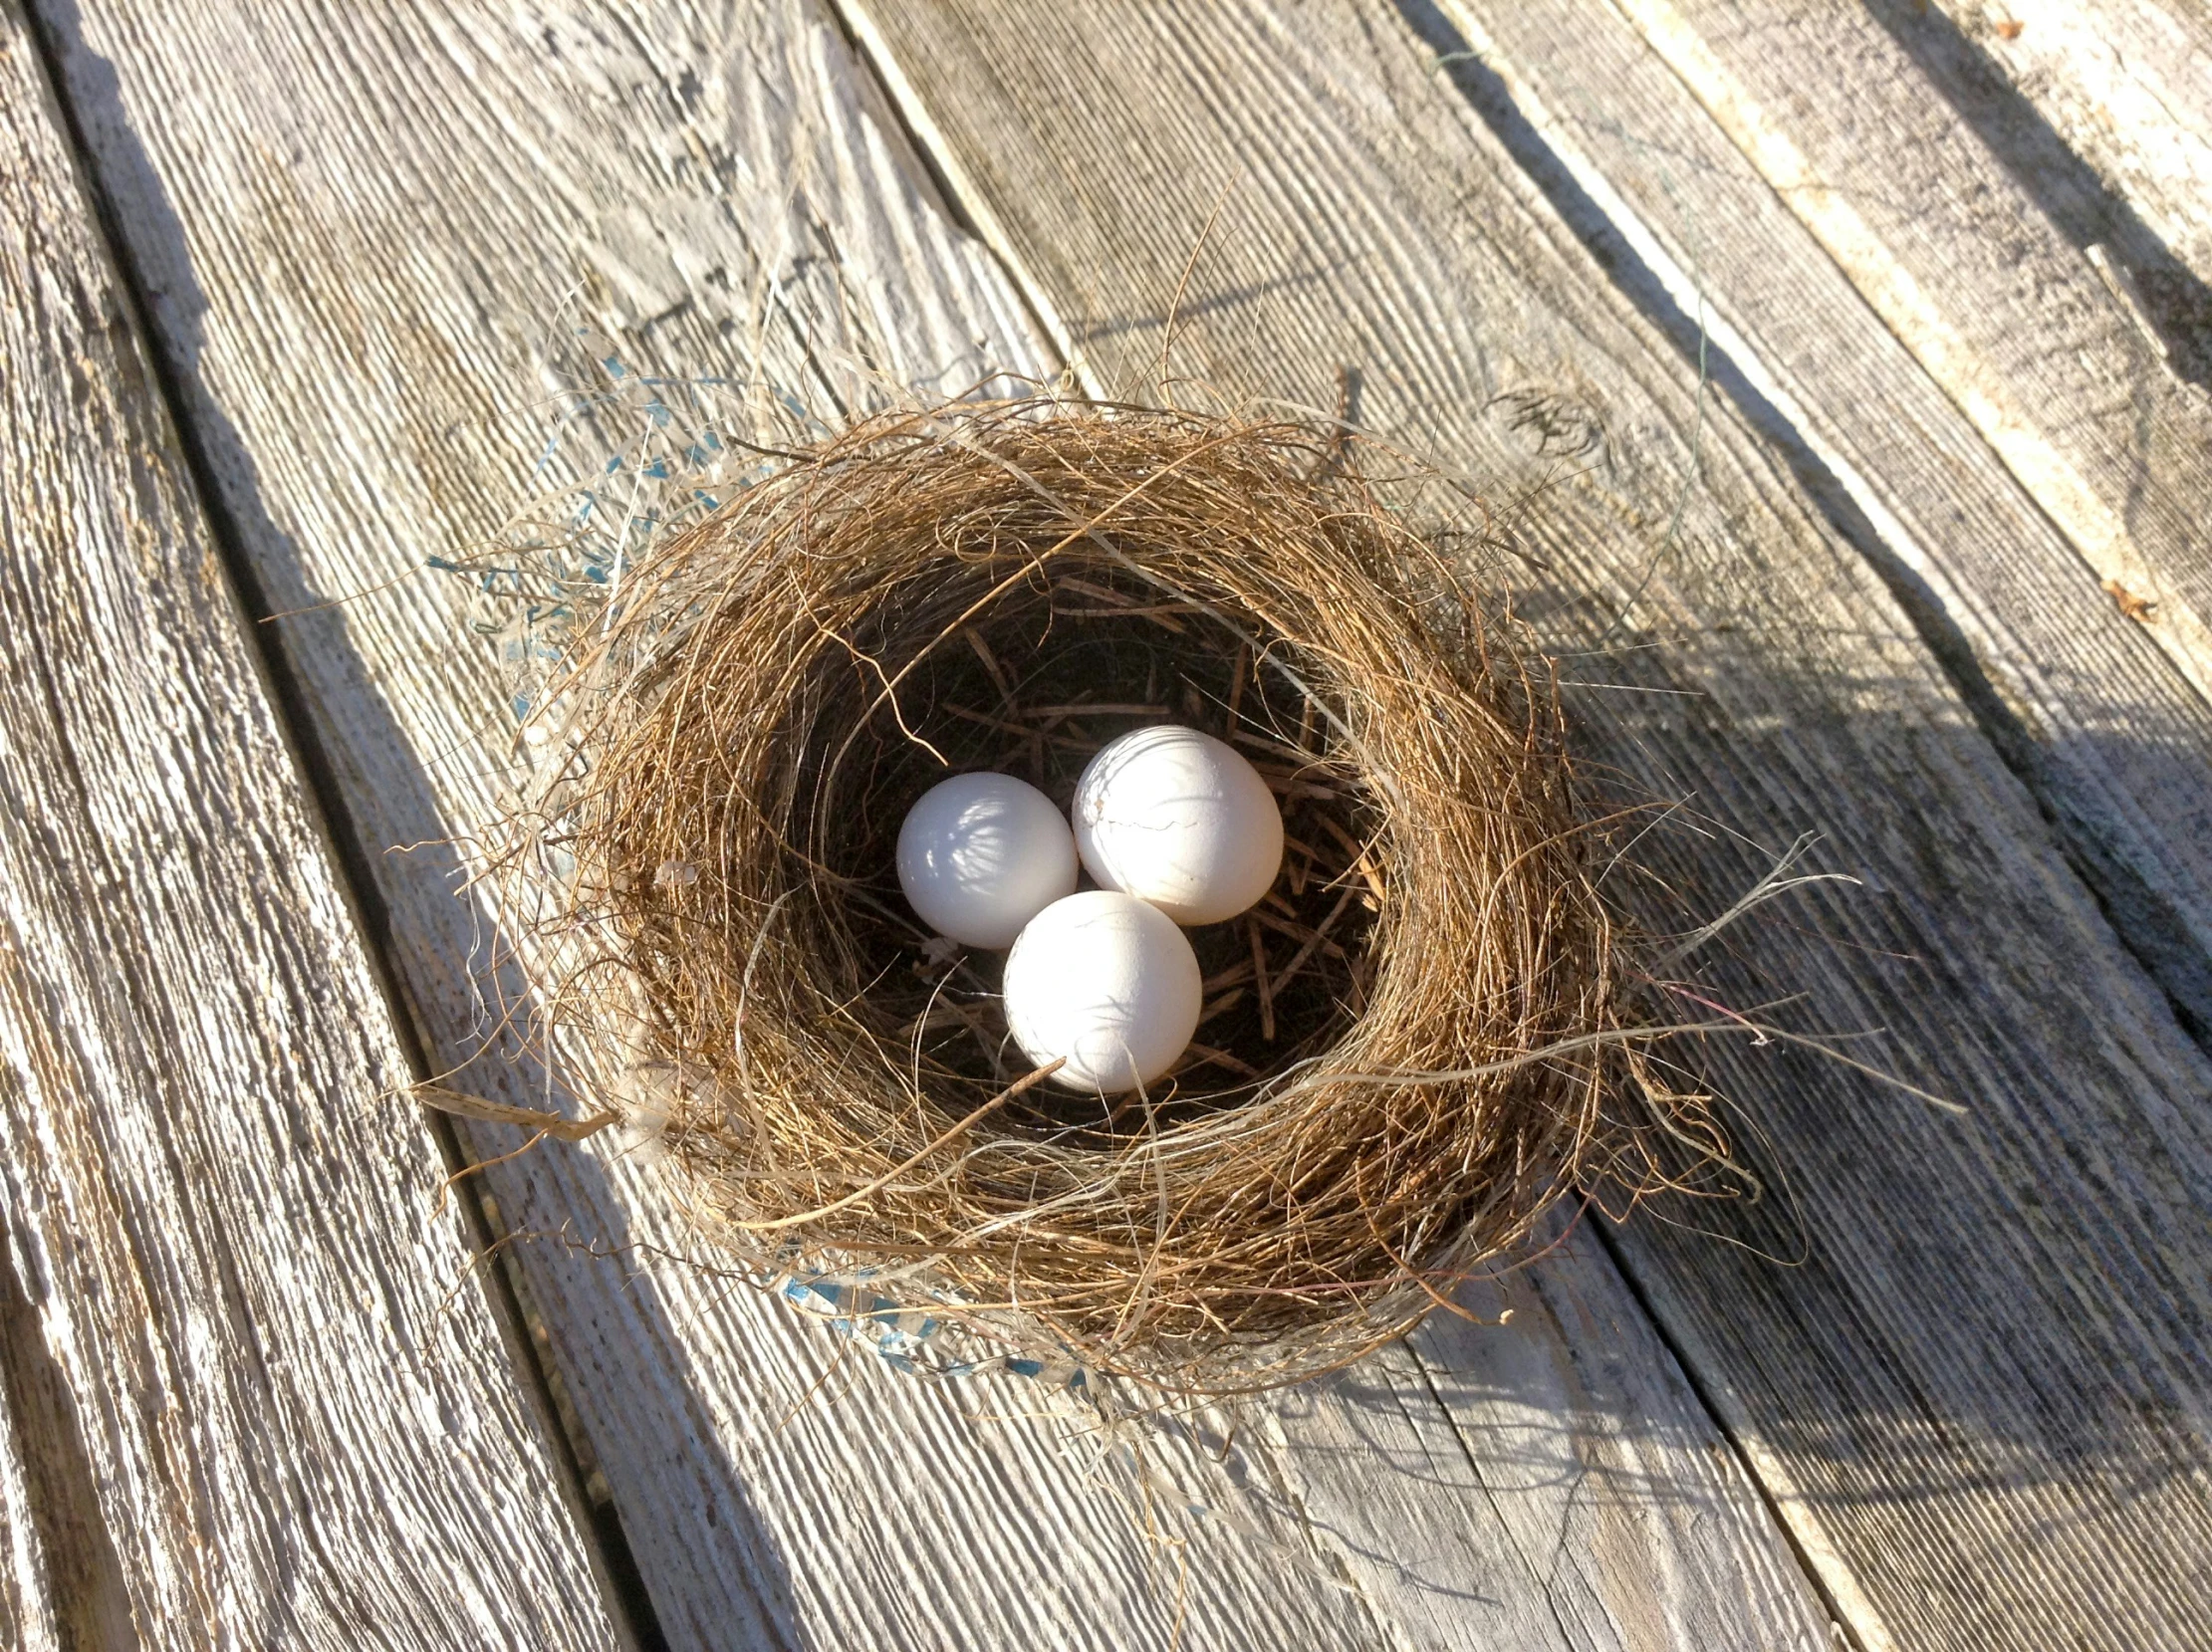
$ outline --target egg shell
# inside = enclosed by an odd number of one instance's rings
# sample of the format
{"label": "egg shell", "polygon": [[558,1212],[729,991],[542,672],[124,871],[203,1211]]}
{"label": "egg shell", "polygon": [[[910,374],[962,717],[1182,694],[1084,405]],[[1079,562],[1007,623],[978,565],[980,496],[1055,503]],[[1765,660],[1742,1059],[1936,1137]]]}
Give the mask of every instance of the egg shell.
{"label": "egg shell", "polygon": [[1002,986],[1009,1030],[1036,1065],[1066,1058],[1052,1082],[1079,1091],[1111,1094],[1134,1089],[1163,1075],[1185,1052],[1198,1025],[1202,996],[1202,972],[1187,937],[1160,909],[1116,891],[1089,890],[1053,903],[1028,924],[1007,959]]}
{"label": "egg shell", "polygon": [[1075,890],[1080,870],[1069,825],[1048,797],[1023,781],[996,773],[973,773],[953,777],[932,788],[913,805],[902,824],[895,852],[900,889],[919,918],[935,932],[967,946],[996,949],[1011,946],[1026,924],[1044,908]]}
{"label": "egg shell", "polygon": [[1224,742],[1191,728],[1158,724],[1120,737],[1100,751],[1079,779],[1072,812],[1076,843],[1084,864],[1102,885],[1150,901],[1182,925],[1223,922],[1247,910],[1271,888],[1281,867],[1285,839],[1281,814],[1273,794],[1249,762]]}

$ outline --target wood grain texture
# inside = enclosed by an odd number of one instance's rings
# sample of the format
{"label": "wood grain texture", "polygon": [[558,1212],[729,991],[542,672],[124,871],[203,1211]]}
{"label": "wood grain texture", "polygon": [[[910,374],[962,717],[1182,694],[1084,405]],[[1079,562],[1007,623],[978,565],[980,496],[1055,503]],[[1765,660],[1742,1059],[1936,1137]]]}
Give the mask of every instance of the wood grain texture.
{"label": "wood grain texture", "polygon": [[1941,12],[2038,114],[2058,138],[2140,216],[2143,225],[2201,280],[2212,280],[2212,11],[2196,0],[1939,0]]}
{"label": "wood grain texture", "polygon": [[106,1522],[67,1375],[47,1346],[41,1319],[11,1262],[0,1262],[0,1541],[7,1553],[6,1587],[0,1593],[0,1643],[45,1652],[133,1648],[142,1643],[132,1623],[130,1598]]}
{"label": "wood grain texture", "polygon": [[8,1437],[0,1479],[16,1634],[58,1646],[607,1647],[613,1638],[571,1515],[485,1297],[466,1279],[476,1253],[459,1222],[430,1212],[443,1171],[412,1105],[391,1098],[408,1076],[373,979],[96,235],[20,12],[0,5],[0,1327]]}
{"label": "wood grain texture", "polygon": [[35,1345],[35,1331],[11,1265],[0,1264],[0,1290],[5,1292],[8,1312],[0,1330],[0,1359],[9,1356],[4,1387],[0,1385],[0,1643],[33,1652],[60,1652],[64,1609],[40,1499],[32,1491],[40,1469],[32,1455],[32,1405],[19,1372],[23,1366],[22,1351]]}
{"label": "wood grain texture", "polygon": [[29,1490],[29,1468],[14,1420],[5,1407],[0,1407],[0,1555],[4,1555],[4,1571],[0,1571],[0,1639],[27,1652],[52,1652],[59,1646],[56,1607],[47,1558],[36,1530]]}
{"label": "wood grain texture", "polygon": [[[1276,1406],[1300,1505],[1369,1597],[1388,1600],[1405,1644],[1443,1649],[1547,1644],[1553,1633],[1572,1646],[1625,1649],[1830,1644],[1819,1617],[1807,1612],[1801,1569],[1777,1548],[1724,1535],[1764,1525],[1728,1451],[1601,1246],[1582,1230],[1522,1274],[1464,1293],[1461,1303],[1488,1322],[1509,1314],[1507,1328],[1438,1312],[1406,1344],[1385,1350],[1321,1389],[1284,1395]],[[1501,1584],[1519,1574],[1539,1585],[1524,1603]],[[1514,1619],[1533,1605],[1550,1614],[1550,1631]],[[1496,1529],[1469,1519],[1470,1508],[1492,1513]]]}
{"label": "wood grain texture", "polygon": [[1757,0],[1614,0],[1647,42],[1743,150],[2080,552],[2098,580],[2155,604],[2139,621],[2204,695],[2212,699],[2212,294],[2062,141],[1939,10],[1910,0],[1869,0],[1864,6],[1797,6]]}
{"label": "wood grain texture", "polygon": [[[764,366],[832,405],[867,394],[859,359],[912,382],[958,387],[991,363],[1043,372],[1056,364],[988,251],[951,229],[830,21],[790,0],[507,10],[378,5],[340,19],[259,17],[227,6],[52,8],[70,86],[228,512],[276,610],[367,592],[281,621],[284,645],[388,913],[387,943],[432,1048],[458,1060],[478,1042],[476,913],[453,896],[441,852],[385,853],[484,818],[514,733],[491,657],[466,641],[467,591],[418,570],[502,522],[538,449],[539,338],[572,291],[636,360],[683,372]],[[1823,1647],[1828,1624],[1756,1494],[1609,1270],[1453,1346],[1448,1379],[1405,1364],[1387,1380],[1254,1410],[1215,1468],[1219,1433],[1167,1428],[1106,1455],[1041,1388],[1012,1379],[928,1384],[901,1377],[746,1290],[682,1265],[692,1240],[668,1215],[652,1170],[604,1139],[487,1171],[562,1377],[671,1645],[1400,1646],[1464,1642],[1539,1647]],[[1512,1484],[1491,1489],[1469,1440],[1508,1410],[1518,1420]],[[1372,1416],[1432,1449],[1451,1477],[1431,1480],[1366,1446]],[[530,1103],[531,1077],[483,1062],[467,1082]],[[1414,1564],[1401,1522],[1412,1512],[1433,1547]],[[470,1128],[486,1155],[520,1144],[512,1132]],[[1545,1488],[1582,1488],[1555,1510]]]}
{"label": "wood grain texture", "polygon": [[0,1545],[5,1545],[7,1570],[0,1578],[0,1638],[26,1652],[56,1652],[60,1645],[56,1602],[51,1591],[47,1562],[31,1523],[26,1470],[13,1429],[0,1417]]}
{"label": "wood grain texture", "polygon": [[1640,852],[1666,881],[1638,898],[1663,928],[1723,907],[1802,829],[1826,833],[1820,864],[1858,874],[1859,892],[1823,888],[1741,927],[1706,963],[1707,997],[1732,1007],[1808,994],[1798,1025],[1872,1034],[1849,1047],[1967,1107],[1962,1118],[1899,1097],[1805,1053],[1713,1048],[1709,1067],[1742,1111],[1745,1153],[1771,1190],[1765,1202],[1674,1213],[1737,1243],[1646,1220],[1619,1237],[1640,1285],[1865,1645],[2192,1645],[2211,1637],[2212,1441],[2207,1438],[2212,1068],[2113,934],[1894,598],[1694,363],[1630,299],[1633,252],[1619,236],[1592,235],[1620,284],[1501,144],[1411,28],[1352,3],[1087,9],[967,3],[859,11],[964,201],[1036,285],[1036,301],[1104,380],[1145,381],[1186,266],[1174,366],[1188,394],[1269,395],[1329,407],[1341,366],[1354,368],[1363,422],[1431,452],[1502,501],[1528,554],[1516,605],[1595,687],[1576,697],[1588,752],[1654,795],[1690,798],[1711,835],[1658,833]]}
{"label": "wood grain texture", "polygon": [[1560,0],[1539,8],[1495,0],[1450,0],[1430,45],[1477,56],[1458,71],[1473,96],[1508,100],[1615,226],[1632,236],[1687,318],[1703,317],[1711,348],[1744,373],[1786,431],[1802,432],[1866,550],[1968,694],[1977,719],[2031,788],[2123,937],[2200,1031],[2212,1029],[2212,707],[2138,620],[2131,620],[1933,378],[1873,313],[1811,232],[1608,0]]}

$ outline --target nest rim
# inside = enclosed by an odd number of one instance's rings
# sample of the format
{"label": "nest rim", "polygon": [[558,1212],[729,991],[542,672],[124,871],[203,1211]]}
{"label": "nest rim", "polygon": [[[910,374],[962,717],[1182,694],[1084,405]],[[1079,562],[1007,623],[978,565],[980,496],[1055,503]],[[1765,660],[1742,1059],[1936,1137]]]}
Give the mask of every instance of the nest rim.
{"label": "nest rim", "polygon": [[[1451,554],[1383,498],[1356,441],[1325,425],[1030,399],[893,411],[778,458],[782,468],[628,571],[565,670],[587,768],[547,809],[574,837],[560,923],[602,942],[594,968],[559,984],[553,1016],[619,1054],[618,1108],[657,1134],[688,1212],[707,1234],[767,1271],[871,1279],[1002,1343],[1187,1393],[1266,1389],[1341,1365],[1410,1328],[1474,1271],[1508,1264],[1560,1199],[1598,1175],[1648,1184],[1635,1140],[1683,1099],[1649,1080],[1622,994],[1617,927],[1589,870],[1600,837],[1581,801],[1550,663],[1509,613],[1484,601]],[[1050,606],[1058,577],[1163,596],[1201,612],[1303,702],[1316,773],[1349,774],[1379,827],[1369,841],[1382,876],[1365,942],[1375,965],[1363,1004],[1271,1072],[1125,1130],[1043,1132],[1014,1105],[1037,1073],[993,1092],[897,1059],[862,1013],[864,972],[840,902],[881,899],[837,860],[841,767],[873,718],[913,743],[897,690],[991,601]],[[632,988],[610,1017],[603,973],[610,960]]]}

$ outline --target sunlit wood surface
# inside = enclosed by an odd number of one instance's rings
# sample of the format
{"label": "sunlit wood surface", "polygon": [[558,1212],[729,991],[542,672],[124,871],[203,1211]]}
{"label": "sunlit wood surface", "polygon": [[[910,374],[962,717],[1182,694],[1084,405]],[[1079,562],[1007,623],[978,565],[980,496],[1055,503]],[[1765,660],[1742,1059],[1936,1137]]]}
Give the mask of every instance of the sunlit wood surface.
{"label": "sunlit wood surface", "polygon": [[[1079,5],[1013,0],[620,0],[620,4],[0,0],[0,1644],[361,1647],[2188,1648],[2212,1643],[2212,602],[2211,26],[2188,0],[1986,7],[1943,0],[1272,0]],[[1015,1376],[922,1381],[710,1270],[643,1163],[610,1136],[534,1148],[440,1198],[450,1170],[521,1146],[516,1129],[426,1116],[399,1091],[478,1048],[484,912],[455,893],[454,833],[485,819],[513,765],[514,714],[444,559],[500,528],[540,452],[555,330],[583,317],[642,371],[769,373],[831,410],[864,404],[874,376],[951,392],[994,370],[1154,395],[1167,319],[1189,394],[1347,411],[1508,507],[1530,562],[1515,607],[1562,656],[1589,759],[1696,817],[1645,843],[1653,924],[1718,913],[1806,832],[1825,883],[1771,905],[1698,960],[1713,991],[1787,1013],[1964,1111],[1935,1107],[1798,1051],[1714,1050],[1768,1199],[1575,1231],[1558,1250],[1449,1314],[1338,1378],[1102,1450],[1071,1402]],[[528,1070],[480,1062],[471,1087],[537,1105]]]}

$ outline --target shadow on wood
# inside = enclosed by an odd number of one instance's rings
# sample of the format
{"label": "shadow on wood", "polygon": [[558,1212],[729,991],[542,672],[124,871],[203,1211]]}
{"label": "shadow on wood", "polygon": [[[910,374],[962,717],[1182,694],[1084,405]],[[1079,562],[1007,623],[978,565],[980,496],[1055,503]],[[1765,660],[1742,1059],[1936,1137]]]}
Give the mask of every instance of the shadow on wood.
{"label": "shadow on wood", "polygon": [[[2034,731],[2000,688],[1941,594],[1899,555],[1793,419],[1766,395],[1696,316],[1685,311],[1515,103],[1510,89],[1431,0],[1396,0],[1397,9],[1476,112],[1624,295],[1699,374],[1782,457],[1807,495],[1884,583],[1973,714],[1976,725],[2030,790],[2058,830],[2067,856],[2111,913],[2116,934],[2153,974],[2199,1042],[2212,1041],[2212,958],[2175,897],[2140,865],[2141,847],[2097,795],[2096,778],[2130,770],[2110,763],[2075,730]],[[2164,772],[2176,797],[2199,790],[2197,762],[2188,751],[2129,745],[2150,761],[2135,783]],[[1930,6],[1911,27],[1916,31],[1957,31]],[[2036,118],[2018,95],[1999,85],[1990,95],[2011,98]],[[2102,185],[2076,161],[2088,187]],[[2196,279],[2166,254],[2179,278]],[[1977,50],[1959,38],[1958,51]]]}
{"label": "shadow on wood", "polygon": [[2078,250],[2106,247],[2138,285],[2145,319],[2162,341],[2175,373],[2204,388],[2212,388],[2212,290],[2141,220],[2136,211],[2070,147],[2036,108],[1938,6],[1906,0],[1868,0],[1868,12],[1911,58],[1925,77]]}

